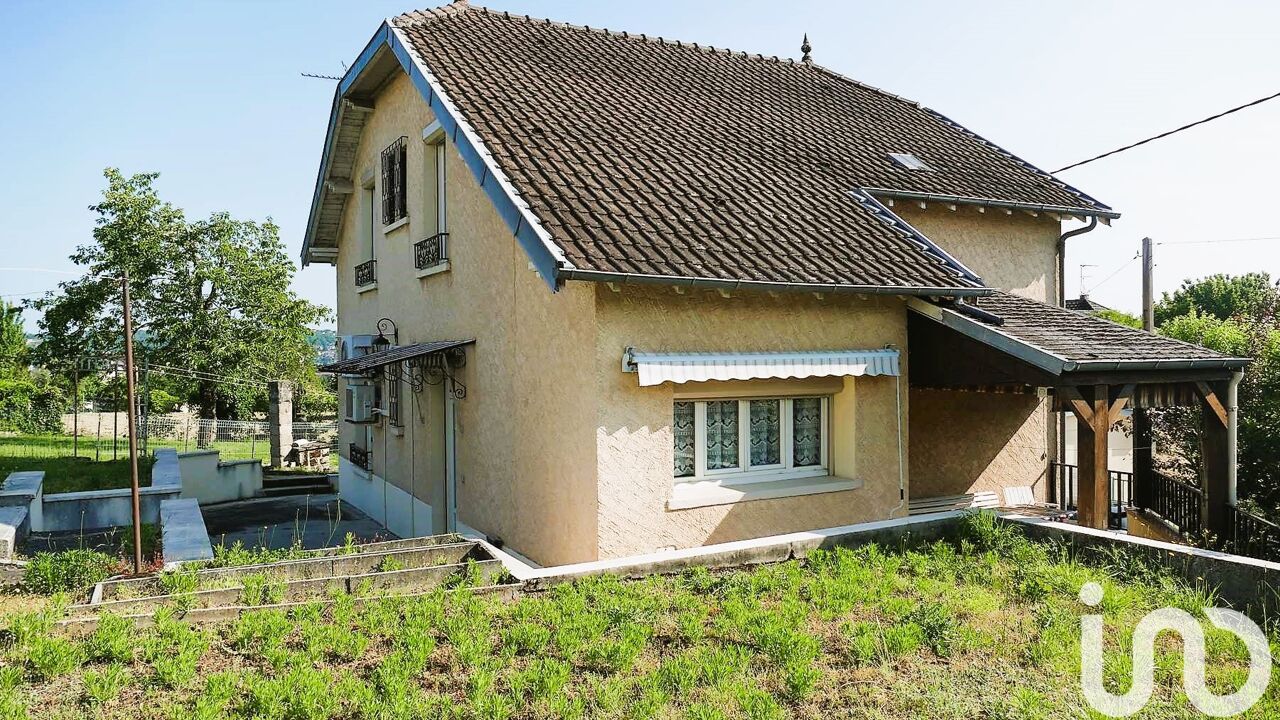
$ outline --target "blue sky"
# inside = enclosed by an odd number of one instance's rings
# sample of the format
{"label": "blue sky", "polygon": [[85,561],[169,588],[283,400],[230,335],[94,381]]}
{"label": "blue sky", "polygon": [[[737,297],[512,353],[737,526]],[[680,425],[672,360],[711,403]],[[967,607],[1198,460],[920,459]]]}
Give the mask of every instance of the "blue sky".
{"label": "blue sky", "polygon": [[[340,75],[384,18],[409,8],[402,2],[159,2],[65,3],[7,0],[0,7],[0,66],[6,67],[6,112],[0,113],[0,249],[0,294],[9,298],[53,287],[62,276],[29,269],[72,270],[66,255],[90,237],[93,217],[87,209],[102,191],[102,168],[115,165],[126,172],[159,171],[161,194],[197,217],[221,209],[243,218],[275,218],[294,258],[301,243],[333,87],[329,81],[301,78],[300,71]],[[654,1],[615,3],[557,0],[494,0],[492,8],[769,54],[798,57],[801,35],[809,32],[815,62],[935,108],[1037,165],[1049,170],[1279,90],[1280,3],[1242,2],[821,2],[817,0],[725,2]],[[1144,234],[1158,240],[1157,290],[1172,289],[1185,277],[1264,270],[1280,275],[1280,240],[1194,244],[1190,241],[1280,236],[1280,218],[1272,209],[1280,156],[1280,99],[1187,133],[1063,174],[1063,178],[1125,213],[1115,225],[1072,241],[1068,258],[1068,294],[1076,294],[1082,263],[1094,298],[1111,306],[1137,310],[1139,262],[1130,262]],[[296,276],[295,286],[306,298],[332,305],[333,270],[314,265]]]}

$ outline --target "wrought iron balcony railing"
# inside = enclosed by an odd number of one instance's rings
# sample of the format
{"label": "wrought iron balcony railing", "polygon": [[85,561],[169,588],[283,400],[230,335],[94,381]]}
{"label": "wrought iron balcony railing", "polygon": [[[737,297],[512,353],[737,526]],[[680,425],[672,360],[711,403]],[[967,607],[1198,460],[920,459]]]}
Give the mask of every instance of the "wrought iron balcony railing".
{"label": "wrought iron balcony railing", "polygon": [[370,470],[370,456],[368,450],[360,448],[352,442],[349,446],[349,453],[348,458],[352,464],[365,470]]}
{"label": "wrought iron balcony railing", "polygon": [[359,287],[367,286],[376,282],[376,260],[369,260],[355,266],[354,270],[355,284]]}
{"label": "wrought iron balcony railing", "polygon": [[414,248],[415,267],[420,270],[435,267],[446,263],[448,259],[448,243],[449,233],[442,232],[415,243]]}

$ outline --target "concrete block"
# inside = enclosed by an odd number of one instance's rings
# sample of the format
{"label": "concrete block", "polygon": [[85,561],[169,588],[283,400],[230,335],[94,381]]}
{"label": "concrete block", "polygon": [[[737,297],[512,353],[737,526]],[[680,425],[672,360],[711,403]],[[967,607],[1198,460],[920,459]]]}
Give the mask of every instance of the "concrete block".
{"label": "concrete block", "polygon": [[157,450],[154,452],[155,462],[152,469],[151,480],[151,488],[176,488],[180,490],[182,485],[182,477],[176,449],[166,448]]}
{"label": "concrete block", "polygon": [[29,515],[26,507],[14,506],[0,507],[0,560],[7,560],[12,558],[16,551],[18,544],[27,536],[29,529]]}
{"label": "concrete block", "polygon": [[198,502],[194,499],[167,499],[160,503],[160,513],[161,535],[165,568],[170,567],[182,562],[210,560],[214,557],[212,547]]}

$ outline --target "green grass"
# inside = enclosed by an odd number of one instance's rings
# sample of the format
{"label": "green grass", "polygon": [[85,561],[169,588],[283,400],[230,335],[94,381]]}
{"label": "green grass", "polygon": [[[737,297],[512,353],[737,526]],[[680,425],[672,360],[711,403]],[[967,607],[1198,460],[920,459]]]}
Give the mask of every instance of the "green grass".
{"label": "green grass", "polygon": [[[470,718],[497,720],[556,718],[672,718],[768,720],[780,718],[1047,718],[1091,716],[1079,689],[1079,619],[1088,609],[1076,599],[1081,584],[1094,580],[1106,587],[1107,675],[1113,693],[1128,685],[1130,633],[1138,618],[1156,607],[1201,608],[1212,599],[1155,571],[1142,569],[1132,557],[1122,568],[1112,558],[1070,557],[1059,547],[1031,543],[987,519],[973,519],[957,540],[910,549],[870,547],[813,554],[807,560],[726,572],[690,571],[680,575],[625,582],[611,576],[584,580],[508,601],[457,592],[358,603],[351,598],[246,614],[234,622],[191,628],[163,609],[149,628],[130,629],[126,621],[111,617],[94,634],[70,639],[54,634],[47,616],[29,613],[8,618],[8,642],[0,653],[0,708],[9,717],[97,718]],[[1180,642],[1165,633],[1157,643],[1157,691],[1141,718],[1197,718],[1181,691]],[[1208,629],[1209,688],[1224,694],[1242,682],[1246,653],[1226,632]],[[1250,716],[1273,717],[1280,712],[1280,696],[1271,689]]]}
{"label": "green grass", "polygon": [[[46,474],[44,489],[46,493],[55,493],[124,488],[130,485],[127,438],[119,438],[114,445],[111,438],[81,437],[77,443],[71,435],[46,435],[0,434],[0,481],[13,471],[44,470]],[[270,451],[267,439],[258,440],[214,441],[209,449],[218,449],[222,460],[258,459],[268,464]],[[181,452],[197,450],[196,443],[171,440],[151,439],[146,446],[148,455],[139,458],[139,479],[142,486],[150,485],[151,453],[160,448],[171,448]],[[315,469],[299,468],[286,471],[302,474],[316,473]],[[330,456],[330,467],[336,471],[338,458],[336,452]]]}

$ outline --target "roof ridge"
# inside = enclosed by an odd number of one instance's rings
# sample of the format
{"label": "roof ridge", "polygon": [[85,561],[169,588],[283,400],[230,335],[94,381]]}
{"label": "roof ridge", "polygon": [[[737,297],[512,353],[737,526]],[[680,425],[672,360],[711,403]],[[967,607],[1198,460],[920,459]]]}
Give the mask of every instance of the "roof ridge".
{"label": "roof ridge", "polygon": [[391,18],[400,26],[420,24],[439,18],[458,15],[473,9],[477,6],[470,5],[469,0],[451,0],[446,4],[441,6],[419,10],[411,10]]}
{"label": "roof ridge", "polygon": [[496,10],[485,6],[472,4],[467,0],[454,0],[450,4],[431,9],[410,11],[393,18],[394,22],[404,20],[404,24],[420,24],[439,18],[459,15],[469,11],[479,12],[491,15],[500,15],[505,19],[521,20],[527,22],[596,33],[610,37],[699,50],[732,57],[740,57],[791,66],[807,66],[812,64],[795,59],[738,50],[693,42],[666,39],[662,36],[654,36],[644,33],[633,33],[626,31],[612,31],[607,28],[595,27],[528,15]]}
{"label": "roof ridge", "polygon": [[505,19],[512,19],[602,34],[605,36],[677,47],[688,47],[729,57],[739,57],[801,68],[806,67],[874,93],[918,108],[1044,179],[1095,207],[1109,210],[1113,208],[962,125],[940,112],[919,102],[849,76],[817,63],[747,52],[678,40],[669,40],[661,36],[651,36],[645,33],[638,34],[572,23],[496,10],[480,5],[473,5],[467,0],[454,0],[446,6],[411,12],[395,17],[396,22],[408,18],[406,24],[421,24],[427,21],[461,14],[470,11],[501,16]]}

